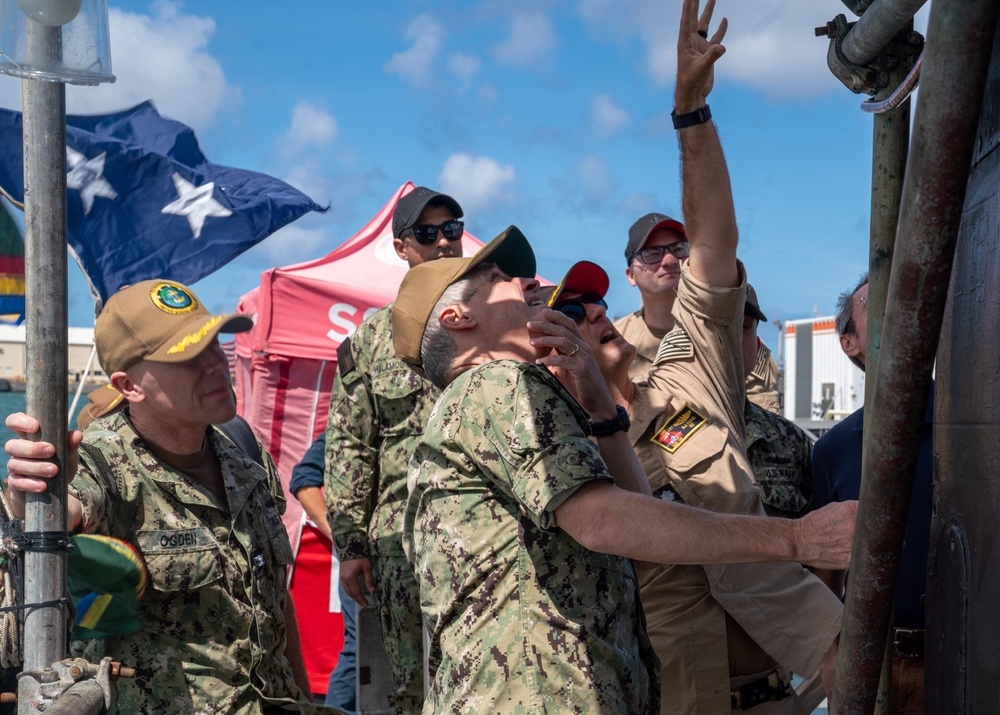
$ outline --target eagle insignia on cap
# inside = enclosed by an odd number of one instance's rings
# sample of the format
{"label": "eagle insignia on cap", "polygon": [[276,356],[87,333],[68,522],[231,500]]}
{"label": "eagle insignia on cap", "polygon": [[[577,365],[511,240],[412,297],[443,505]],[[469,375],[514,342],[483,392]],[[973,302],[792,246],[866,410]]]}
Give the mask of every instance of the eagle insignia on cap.
{"label": "eagle insignia on cap", "polygon": [[162,282],[154,285],[151,291],[151,297],[155,306],[162,311],[174,315],[182,315],[198,309],[198,302],[194,295],[183,287],[173,283]]}

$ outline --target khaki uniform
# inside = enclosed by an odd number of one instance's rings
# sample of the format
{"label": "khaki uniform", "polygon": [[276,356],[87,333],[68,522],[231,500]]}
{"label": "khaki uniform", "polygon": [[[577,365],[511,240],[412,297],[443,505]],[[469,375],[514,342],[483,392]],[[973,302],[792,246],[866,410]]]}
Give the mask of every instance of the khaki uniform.
{"label": "khaki uniform", "polygon": [[424,713],[464,713],[516,715],[590,713],[645,715],[658,709],[656,659],[645,636],[634,569],[630,559],[589,551],[556,526],[553,511],[585,483],[612,479],[594,444],[585,437],[586,414],[547,370],[527,363],[501,359],[463,373],[444,391],[411,462],[406,527],[407,548],[420,582],[422,610],[431,631],[429,657],[432,682]]}
{"label": "khaki uniform", "polygon": [[263,468],[215,429],[211,429],[210,441],[220,465],[228,503],[223,505],[189,477],[156,459],[133,428],[125,412],[108,417],[88,428],[84,441],[96,446],[108,464],[101,468],[84,452],[70,492],[82,501],[84,531],[126,539],[138,548],[149,569],[148,586],[140,607],[144,628],[138,633],[76,644],[76,649],[92,659],[106,653],[137,669],[135,679],[119,679],[117,713],[218,713],[254,715],[279,711],[314,712],[312,706],[295,701],[300,695],[285,653],[286,573],[292,561],[291,547],[280,517],[285,505],[277,472],[268,456]]}
{"label": "khaki uniform", "polygon": [[[797,673],[812,674],[840,630],[841,602],[817,579],[797,564],[772,563],[713,566],[658,565],[639,569],[641,592],[650,637],[662,664],[661,712],[714,715],[731,710],[733,687],[774,673],[779,663]],[[632,410],[631,439],[655,494],[714,511],[741,514],[763,514],[760,489],[754,481],[744,446],[744,380],[740,346],[745,295],[745,275],[740,264],[741,288],[715,288],[694,280],[685,265],[674,309],[678,327],[664,338],[647,382]],[[768,706],[768,712],[801,713],[801,706],[794,696]]]}
{"label": "khaki uniform", "polygon": [[326,429],[325,492],[335,548],[341,561],[368,556],[372,560],[382,640],[391,664],[394,683],[389,700],[396,713],[419,713],[423,702],[423,651],[418,588],[402,547],[403,514],[407,497],[407,464],[440,391],[396,357],[391,332],[391,307],[386,307],[372,315],[338,351],[338,374],[333,386]]}
{"label": "khaki uniform", "polygon": [[779,370],[776,362],[770,350],[762,341],[758,340],[757,358],[755,364],[746,379],[746,388],[747,398],[753,403],[773,413],[780,413],[780,406],[778,398],[778,378]]}
{"label": "khaki uniform", "polygon": [[637,353],[629,371],[629,378],[635,382],[644,382],[655,358],[663,336],[653,333],[644,321],[642,308],[637,311],[614,322],[614,326],[624,339],[636,347]]}
{"label": "khaki uniform", "polygon": [[802,429],[790,421],[749,401],[745,404],[746,447],[755,480],[761,486],[763,506],[768,515],[790,518],[800,517],[810,509],[812,491],[812,442]]}

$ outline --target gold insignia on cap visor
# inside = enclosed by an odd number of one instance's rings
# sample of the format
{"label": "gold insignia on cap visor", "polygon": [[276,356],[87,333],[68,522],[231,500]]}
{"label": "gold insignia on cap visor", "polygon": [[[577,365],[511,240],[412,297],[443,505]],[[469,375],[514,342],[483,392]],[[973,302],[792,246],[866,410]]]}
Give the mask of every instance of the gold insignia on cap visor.
{"label": "gold insignia on cap visor", "polygon": [[223,316],[213,316],[203,325],[194,332],[185,336],[167,350],[167,354],[175,354],[183,352],[188,348],[199,343],[216,326],[223,320]]}
{"label": "gold insignia on cap visor", "polygon": [[160,310],[171,315],[183,315],[197,310],[199,304],[197,298],[182,286],[173,283],[159,282],[152,287],[150,294],[154,305]]}

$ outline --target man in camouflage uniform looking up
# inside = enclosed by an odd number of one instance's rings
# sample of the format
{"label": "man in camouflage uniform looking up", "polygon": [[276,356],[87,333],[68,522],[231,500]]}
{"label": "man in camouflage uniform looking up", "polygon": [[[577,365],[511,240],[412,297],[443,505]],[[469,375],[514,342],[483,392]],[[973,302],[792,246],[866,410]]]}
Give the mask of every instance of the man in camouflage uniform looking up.
{"label": "man in camouflage uniform looking up", "polygon": [[447,259],[414,267],[404,279],[391,312],[396,353],[444,389],[411,460],[403,542],[420,584],[422,613],[430,631],[428,658],[432,678],[423,713],[648,713],[658,709],[658,670],[645,633],[632,559],[677,563],[732,563],[753,560],[840,560],[849,556],[853,514],[826,512],[824,520],[812,523],[715,514],[652,498],[627,436],[628,416],[614,404],[586,343],[570,317],[546,308],[534,279],[535,258],[522,233],[513,225],[470,259]]}
{"label": "man in camouflage uniform looking up", "polygon": [[[68,520],[70,529],[116,537],[134,544],[149,569],[148,587],[140,606],[143,630],[92,642],[84,654],[95,663],[104,653],[136,669],[135,679],[118,679],[118,705],[112,712],[257,715],[281,712],[316,712],[306,701],[308,690],[286,578],[293,554],[280,516],[285,505],[276,468],[267,453],[250,455],[214,426],[234,419],[236,407],[226,358],[216,336],[221,332],[242,332],[253,326],[248,315],[211,315],[188,288],[168,280],[150,280],[126,288],[111,297],[95,322],[95,342],[102,367],[128,404],[118,412],[93,422],[84,433],[70,432]],[[25,492],[43,492],[57,471],[52,444],[23,438],[40,430],[36,419],[20,413],[8,416],[6,425],[21,437],[7,443],[10,496],[16,515],[23,514]]]}
{"label": "man in camouflage uniform looking up", "polygon": [[[346,592],[364,608],[370,603],[365,595],[373,593],[379,617],[383,644],[392,666],[393,686],[388,699],[396,714],[419,713],[423,702],[423,650],[418,587],[401,546],[402,517],[407,495],[407,464],[440,391],[394,355],[389,306],[373,314],[338,349],[338,374],[333,385],[327,421],[324,486],[334,544],[340,563],[340,578]],[[393,214],[393,242],[397,255],[413,267],[429,261],[462,256],[463,210],[452,197],[419,186],[400,199]]]}

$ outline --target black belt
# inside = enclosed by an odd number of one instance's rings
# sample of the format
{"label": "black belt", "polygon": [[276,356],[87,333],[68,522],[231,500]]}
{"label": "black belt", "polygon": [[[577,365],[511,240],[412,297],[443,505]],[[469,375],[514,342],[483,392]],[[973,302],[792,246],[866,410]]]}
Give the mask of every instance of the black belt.
{"label": "black belt", "polygon": [[915,629],[895,628],[893,635],[892,651],[894,656],[904,659],[918,659],[924,657],[925,649],[925,630],[921,629]]}
{"label": "black belt", "polygon": [[731,707],[735,710],[739,709],[747,710],[767,702],[784,700],[791,695],[790,683],[783,680],[777,672],[772,673],[742,686],[737,690],[731,690]]}

